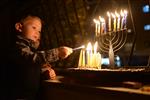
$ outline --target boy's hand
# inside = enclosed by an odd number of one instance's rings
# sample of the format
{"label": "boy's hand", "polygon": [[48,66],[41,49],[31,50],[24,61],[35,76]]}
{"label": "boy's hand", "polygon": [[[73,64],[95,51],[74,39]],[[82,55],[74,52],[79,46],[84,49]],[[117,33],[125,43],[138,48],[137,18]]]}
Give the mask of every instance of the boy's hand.
{"label": "boy's hand", "polygon": [[56,75],[55,71],[51,68],[49,68],[48,71],[49,71],[49,75],[50,79],[54,80],[55,78],[56,80]]}
{"label": "boy's hand", "polygon": [[50,68],[52,67],[50,64],[46,63],[47,64],[43,64],[41,69],[42,71],[42,76],[41,76],[43,80],[45,80],[52,79],[52,80],[56,79],[56,74],[54,70],[55,69]]}
{"label": "boy's hand", "polygon": [[59,57],[63,59],[68,57],[73,51],[72,48],[64,46],[59,48],[58,49],[59,53]]}

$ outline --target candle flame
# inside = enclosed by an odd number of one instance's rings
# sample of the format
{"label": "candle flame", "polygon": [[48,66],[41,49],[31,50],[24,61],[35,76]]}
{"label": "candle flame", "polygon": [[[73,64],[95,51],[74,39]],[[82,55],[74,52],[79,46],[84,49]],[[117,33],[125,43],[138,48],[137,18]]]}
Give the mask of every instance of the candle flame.
{"label": "candle flame", "polygon": [[95,19],[93,20],[96,24],[100,24],[101,23],[97,20]]}
{"label": "candle flame", "polygon": [[107,12],[108,17],[110,17],[111,16],[109,12]]}
{"label": "candle flame", "polygon": [[120,17],[120,16],[115,10],[115,13],[116,17]]}
{"label": "candle flame", "polygon": [[124,13],[121,9],[120,13],[123,18],[124,14]]}
{"label": "candle flame", "polygon": [[86,50],[92,50],[92,44],[89,42],[87,46]]}
{"label": "candle flame", "polygon": [[127,15],[127,10],[124,10],[124,14]]}
{"label": "candle flame", "polygon": [[116,18],[115,14],[111,13],[112,17],[115,18]]}
{"label": "candle flame", "polygon": [[103,22],[101,23],[105,22],[105,19],[101,17],[100,18],[100,22]]}
{"label": "candle flame", "polygon": [[103,17],[99,16],[99,20],[100,19]]}

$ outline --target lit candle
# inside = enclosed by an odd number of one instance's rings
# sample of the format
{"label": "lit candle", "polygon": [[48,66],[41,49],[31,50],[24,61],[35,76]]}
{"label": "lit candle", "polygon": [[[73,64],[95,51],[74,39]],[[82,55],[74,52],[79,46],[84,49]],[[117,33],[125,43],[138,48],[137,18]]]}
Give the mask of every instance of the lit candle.
{"label": "lit candle", "polygon": [[106,23],[104,18],[104,31],[105,35],[107,31],[106,28]]}
{"label": "lit candle", "polygon": [[96,65],[97,55],[97,50],[98,42],[96,41],[94,45],[94,53],[92,59],[92,63],[93,67],[94,67],[98,66]]}
{"label": "lit candle", "polygon": [[97,56],[96,67],[99,69],[101,69],[101,55],[98,51]]}
{"label": "lit candle", "polygon": [[101,30],[101,26],[100,21],[96,22],[98,23],[98,36],[100,36],[101,32],[100,34]]}
{"label": "lit candle", "polygon": [[121,31],[123,29],[124,19],[124,14],[122,10],[121,10],[120,14],[122,18],[121,21]]}
{"label": "lit candle", "polygon": [[109,12],[107,12],[108,18],[108,30],[110,33],[111,29],[111,16]]}
{"label": "lit candle", "polygon": [[127,12],[128,11],[124,10],[124,28],[126,28],[126,23],[127,25],[126,21],[127,23]]}
{"label": "lit candle", "polygon": [[97,40],[94,45],[94,53],[96,54],[97,53],[97,49],[98,43]]}
{"label": "lit candle", "polygon": [[92,20],[95,22],[95,36],[97,36],[98,30],[98,24],[96,19]]}
{"label": "lit candle", "polygon": [[83,66],[85,67],[85,49],[83,49],[82,54],[83,54],[82,57],[83,58],[82,65]]}
{"label": "lit candle", "polygon": [[120,30],[120,16],[116,11],[115,14],[117,18],[117,30]]}
{"label": "lit candle", "polygon": [[87,52],[87,67],[90,67],[91,65],[92,60],[91,62],[92,56],[92,46],[90,42],[89,42],[87,46],[87,50],[86,48]]}
{"label": "lit candle", "polygon": [[104,18],[100,17],[101,27],[101,33],[100,31],[101,34],[104,33],[105,26],[105,22]]}
{"label": "lit candle", "polygon": [[78,65],[79,68],[82,67],[82,59],[83,51],[81,49],[80,53]]}
{"label": "lit candle", "polygon": [[79,60],[78,65],[79,68],[84,67],[85,67],[85,50],[83,48],[80,52]]}
{"label": "lit candle", "polygon": [[116,31],[116,16],[112,13],[111,12],[113,19],[114,17],[114,23],[113,24],[114,26],[113,31]]}

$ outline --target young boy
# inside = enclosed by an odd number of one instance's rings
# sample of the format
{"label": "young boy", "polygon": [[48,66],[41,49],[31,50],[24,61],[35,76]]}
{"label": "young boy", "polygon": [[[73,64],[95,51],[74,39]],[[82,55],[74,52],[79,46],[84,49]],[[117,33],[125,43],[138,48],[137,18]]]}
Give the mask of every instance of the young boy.
{"label": "young boy", "polygon": [[[36,96],[37,96],[40,83],[40,78],[41,68],[44,67],[45,67],[45,63],[50,63],[56,61],[60,59],[64,59],[68,57],[73,51],[72,48],[71,48],[64,46],[57,48],[56,48],[49,50],[41,51],[37,51],[37,49],[39,46],[40,42],[41,30],[42,26],[42,22],[40,18],[36,16],[34,16],[28,15],[20,20],[20,22],[16,23],[15,26],[16,30],[18,33],[16,40],[15,46],[12,50],[11,54],[9,55],[12,66],[9,70],[10,71],[9,74],[11,74],[11,79],[10,77],[11,83],[10,92],[9,96],[14,99],[17,100],[35,100]],[[50,76],[52,79],[56,77],[54,70],[49,67],[48,68]]]}

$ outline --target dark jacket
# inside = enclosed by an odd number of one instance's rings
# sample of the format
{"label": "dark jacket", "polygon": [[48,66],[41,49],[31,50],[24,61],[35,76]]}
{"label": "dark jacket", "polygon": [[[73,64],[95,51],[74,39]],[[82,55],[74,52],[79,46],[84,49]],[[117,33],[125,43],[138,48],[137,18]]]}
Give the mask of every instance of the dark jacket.
{"label": "dark jacket", "polygon": [[24,98],[28,100],[33,99],[36,95],[38,92],[39,87],[40,83],[40,77],[41,65],[46,62],[53,62],[59,60],[58,54],[58,50],[57,49],[53,49],[45,51],[37,51],[36,47],[35,49],[34,46],[34,42],[31,40],[24,38],[26,37],[21,36],[17,36],[16,42],[14,48],[11,49],[9,56],[9,66],[8,70],[9,86],[10,86],[8,91],[10,92],[9,97],[17,98],[20,99]]}

